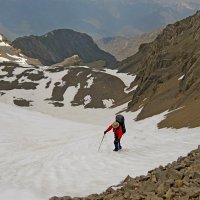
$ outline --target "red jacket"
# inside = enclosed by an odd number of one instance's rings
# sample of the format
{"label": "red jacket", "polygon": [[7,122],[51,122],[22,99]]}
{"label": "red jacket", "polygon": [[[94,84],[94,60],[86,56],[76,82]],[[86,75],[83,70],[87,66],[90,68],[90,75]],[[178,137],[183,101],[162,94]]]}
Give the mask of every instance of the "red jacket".
{"label": "red jacket", "polygon": [[121,126],[120,126],[117,128],[113,128],[111,124],[106,130],[106,132],[109,132],[112,128],[115,135],[115,137],[116,135],[118,139],[122,139],[121,138],[123,134]]}

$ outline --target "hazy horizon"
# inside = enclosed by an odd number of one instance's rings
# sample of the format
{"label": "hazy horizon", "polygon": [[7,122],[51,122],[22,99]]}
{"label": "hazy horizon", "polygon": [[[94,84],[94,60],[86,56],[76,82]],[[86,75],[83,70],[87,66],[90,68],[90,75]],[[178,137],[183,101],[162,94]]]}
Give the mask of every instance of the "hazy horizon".
{"label": "hazy horizon", "polygon": [[149,1],[145,0],[138,1],[136,0],[104,0],[100,1],[94,0],[78,0],[74,1],[70,0],[46,0],[38,1],[28,0],[30,1],[22,0],[8,0],[6,1],[0,0],[0,32],[6,35],[10,40],[20,36],[31,35],[42,35],[53,30],[63,28],[72,29],[79,32],[83,32],[88,34],[94,38],[99,38],[117,36],[133,36],[142,33],[151,31],[158,28],[162,27],[193,14],[200,8],[200,3],[196,0],[186,0],[182,1],[178,0],[174,1],[154,0]]}

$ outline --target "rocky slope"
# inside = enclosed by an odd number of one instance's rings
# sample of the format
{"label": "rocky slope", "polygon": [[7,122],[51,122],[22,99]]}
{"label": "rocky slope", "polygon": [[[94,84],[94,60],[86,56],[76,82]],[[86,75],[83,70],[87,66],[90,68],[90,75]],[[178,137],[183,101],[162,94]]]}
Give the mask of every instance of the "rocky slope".
{"label": "rocky slope", "polygon": [[121,61],[133,55],[138,51],[139,47],[142,43],[147,43],[152,42],[161,31],[162,30],[155,30],[155,31],[144,33],[140,35],[132,37],[124,37],[120,36],[116,37],[105,38],[97,40],[96,42],[99,47],[105,51],[110,53],[115,56],[115,58],[119,61]]}
{"label": "rocky slope", "polygon": [[165,127],[172,127],[176,128],[187,127],[195,127],[200,125],[200,113],[197,111],[200,106],[200,97],[199,93],[200,89],[200,47],[200,12],[197,12],[195,15],[167,26],[159,36],[152,42],[148,44],[144,44],[140,46],[138,53],[124,61],[113,66],[119,69],[123,72],[136,73],[137,75],[133,85],[138,85],[137,89],[133,92],[133,96],[132,100],[129,104],[129,111],[133,111],[142,108],[140,113],[137,118],[137,120],[143,119],[167,110],[171,111],[159,125],[160,128]]}
{"label": "rocky slope", "polygon": [[68,57],[75,56],[73,55],[78,55],[81,59],[83,63],[88,63],[93,62],[99,60],[103,60],[108,64],[115,63],[116,59],[111,54],[107,53],[100,49],[98,47],[94,42],[91,37],[86,34],[77,32],[69,29],[58,29],[60,30],[55,30],[46,34],[42,36],[34,36],[20,37],[13,41],[13,46],[18,49],[21,49],[22,52],[29,57],[36,58],[40,60],[44,65],[51,65],[62,61]]}
{"label": "rocky slope", "polygon": [[40,61],[36,59],[30,58],[21,53],[21,51],[16,49],[12,46],[12,44],[4,35],[0,34],[0,62],[5,62],[9,61],[17,63],[25,64],[37,65],[41,65],[41,63]]}
{"label": "rocky slope", "polygon": [[87,197],[78,198],[76,197],[73,198],[68,196],[62,197],[53,197],[49,200],[125,200],[123,199],[136,200],[142,199],[151,200],[164,200],[162,199],[171,200],[190,200],[198,200],[200,197],[200,145],[198,149],[191,151],[187,156],[183,157],[179,157],[178,160],[165,166],[160,166],[153,170],[149,171],[147,175],[144,175],[134,178],[127,176],[126,179],[119,184],[118,185],[109,187],[106,191],[100,194],[93,194]]}

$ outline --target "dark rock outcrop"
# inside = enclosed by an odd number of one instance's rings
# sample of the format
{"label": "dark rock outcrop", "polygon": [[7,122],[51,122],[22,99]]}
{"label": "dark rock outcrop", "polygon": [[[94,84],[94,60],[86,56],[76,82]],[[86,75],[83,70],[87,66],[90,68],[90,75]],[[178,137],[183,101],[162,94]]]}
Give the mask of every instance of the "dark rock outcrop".
{"label": "dark rock outcrop", "polygon": [[108,64],[115,63],[116,61],[115,57],[108,53],[100,49],[94,42],[91,37],[84,33],[77,32],[69,29],[58,29],[60,30],[55,30],[46,34],[42,36],[34,36],[20,37],[13,41],[13,47],[20,49],[26,55],[30,57],[39,59],[44,65],[50,65],[61,62],[68,57],[75,56],[73,55],[78,55],[81,59],[83,63],[88,63],[99,60],[104,60]]}
{"label": "dark rock outcrop", "polygon": [[68,196],[62,197],[53,197],[49,200],[122,200],[126,199],[133,200],[164,200],[162,199],[171,200],[176,200],[180,199],[185,200],[198,200],[200,197],[200,147],[197,149],[192,151],[185,157],[179,157],[177,161],[172,162],[172,163],[165,166],[160,166],[157,168],[148,172],[148,174],[134,178],[127,176],[125,180],[117,186],[113,186],[109,188],[104,192],[100,194],[94,194],[87,197],[81,198],[73,198]]}

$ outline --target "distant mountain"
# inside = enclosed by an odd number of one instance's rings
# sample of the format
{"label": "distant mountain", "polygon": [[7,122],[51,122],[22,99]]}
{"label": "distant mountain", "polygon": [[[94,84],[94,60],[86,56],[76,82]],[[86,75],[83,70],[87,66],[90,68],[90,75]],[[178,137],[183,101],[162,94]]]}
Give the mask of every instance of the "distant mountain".
{"label": "distant mountain", "polygon": [[79,56],[83,63],[88,63],[93,62],[98,60],[102,60],[109,64],[115,63],[116,59],[111,54],[107,53],[100,49],[94,42],[91,37],[84,33],[80,33],[69,29],[58,29],[60,30],[55,30],[44,35],[40,36],[33,36],[21,37],[14,40],[12,44],[15,48],[20,49],[26,55],[30,57],[38,59],[45,65],[51,65],[62,61],[67,58],[75,55]]}
{"label": "distant mountain", "polygon": [[40,35],[51,30],[62,28],[67,28],[86,33],[90,35],[94,38],[100,38],[114,36],[131,36],[151,31],[188,16],[194,13],[198,9],[200,9],[200,0],[194,0],[134,0],[75,0],[76,1],[68,0],[61,0],[57,1],[53,0],[32,1],[22,0],[8,0],[4,1],[1,1],[0,12],[0,31],[6,34],[11,39],[21,36],[28,35]]}
{"label": "distant mountain", "polygon": [[154,40],[156,37],[161,31],[162,30],[155,30],[155,31],[142,34],[137,36],[131,37],[124,37],[120,36],[116,37],[103,38],[96,41],[97,45],[102,49],[105,51],[110,53],[115,56],[115,58],[119,61],[121,61],[133,55],[138,51],[139,47],[142,43],[148,43]]}
{"label": "distant mountain", "polygon": [[138,53],[112,67],[118,68],[121,72],[130,72],[137,75],[135,81],[131,84],[137,86],[137,90],[134,90],[132,100],[129,104],[129,110],[133,111],[142,108],[142,109],[136,120],[140,120],[165,111],[169,110],[170,112],[163,121],[159,123],[159,127],[172,127],[176,128],[187,127],[196,127],[200,125],[200,115],[199,111],[200,103],[200,97],[199,93],[200,89],[200,48],[199,44],[200,34],[200,11],[195,14],[195,15],[167,26],[157,38],[151,43],[141,45]]}

